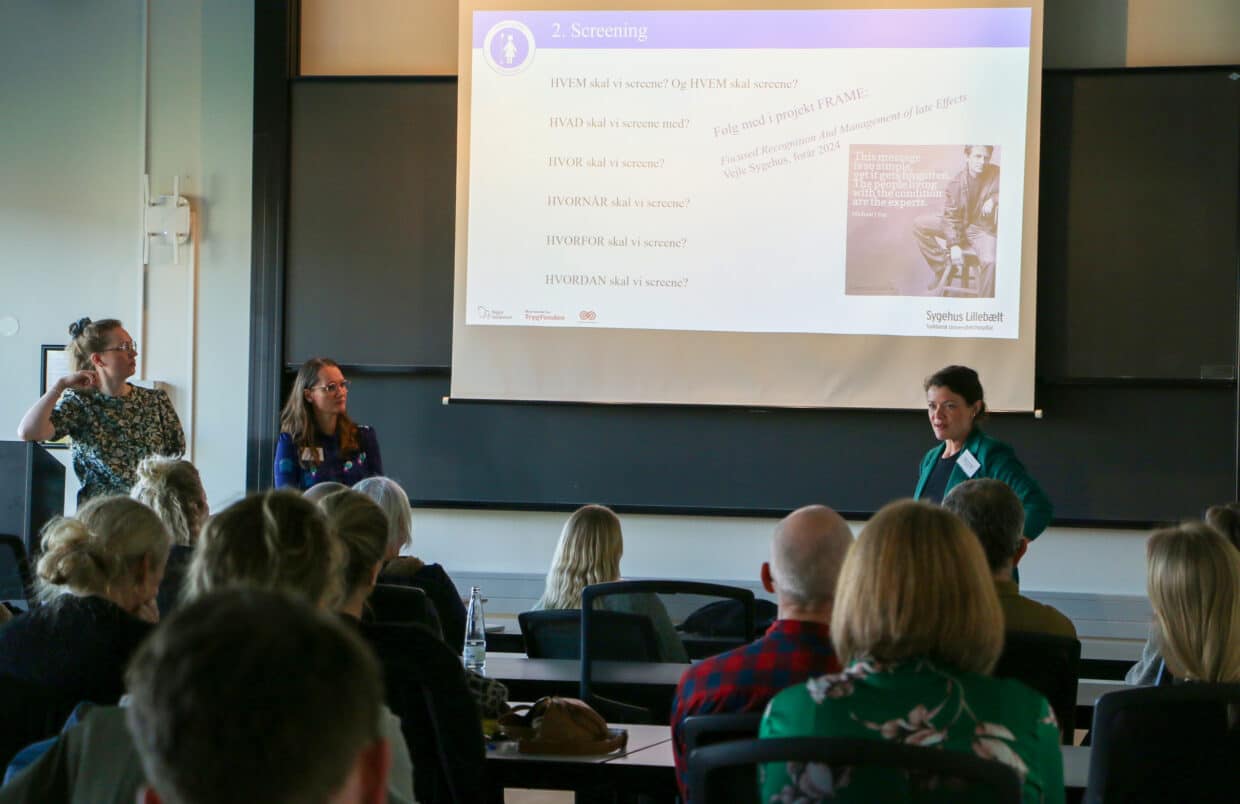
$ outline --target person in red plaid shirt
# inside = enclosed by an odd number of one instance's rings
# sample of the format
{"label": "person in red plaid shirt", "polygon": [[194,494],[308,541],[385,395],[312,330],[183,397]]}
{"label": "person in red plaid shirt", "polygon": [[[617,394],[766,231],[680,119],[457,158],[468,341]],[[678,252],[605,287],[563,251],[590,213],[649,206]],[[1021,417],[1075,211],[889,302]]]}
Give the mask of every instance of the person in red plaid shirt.
{"label": "person in red plaid shirt", "polygon": [[798,509],[783,519],[775,530],[770,561],[761,566],[761,578],[764,588],[777,596],[778,617],[763,637],[747,645],[698,662],[686,670],[679,683],[673,703],[672,728],[677,779],[683,799],[687,801],[685,782],[685,748],[679,725],[690,715],[761,711],[778,691],[816,676],[842,670],[828,636],[837,576],[853,536],[842,517],[823,505],[814,505]]}

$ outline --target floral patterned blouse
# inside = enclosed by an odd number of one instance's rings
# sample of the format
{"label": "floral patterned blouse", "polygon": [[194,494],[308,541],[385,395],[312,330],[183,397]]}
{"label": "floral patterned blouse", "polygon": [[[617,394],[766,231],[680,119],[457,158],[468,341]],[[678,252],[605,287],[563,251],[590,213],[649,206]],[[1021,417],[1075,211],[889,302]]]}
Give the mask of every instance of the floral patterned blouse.
{"label": "floral patterned blouse", "polygon": [[146,456],[154,454],[176,457],[183,455],[186,446],[183,428],[166,392],[129,385],[129,393],[124,396],[111,396],[95,391],[81,393],[71,389],[66,391],[49,417],[54,428],[53,441],[70,436],[74,470],[81,484],[78,499],[79,504],[93,497],[110,494],[128,494],[136,479],[136,466]]}
{"label": "floral patterned blouse", "polygon": [[[956,670],[924,658],[895,663],[855,662],[842,673],[818,677],[780,692],[769,704],[761,724],[760,737],[810,736],[868,738],[970,753],[1012,766],[1023,781],[1023,803],[1063,803],[1065,795],[1059,729],[1046,699],[1017,682]],[[833,800],[837,794],[849,801],[901,800],[912,780],[884,769],[832,768],[820,763],[770,764],[760,769],[761,801],[785,804]],[[918,801],[983,802],[991,798],[988,789],[966,792],[946,785],[936,791],[937,778],[921,782]]]}

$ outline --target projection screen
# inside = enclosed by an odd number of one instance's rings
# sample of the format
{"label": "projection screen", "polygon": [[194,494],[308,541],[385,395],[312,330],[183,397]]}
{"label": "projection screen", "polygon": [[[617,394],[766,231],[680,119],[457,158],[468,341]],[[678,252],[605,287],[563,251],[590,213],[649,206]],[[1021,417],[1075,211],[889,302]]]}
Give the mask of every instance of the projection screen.
{"label": "projection screen", "polygon": [[517,3],[462,0],[460,26],[456,267],[451,395],[469,399],[809,407],[922,408],[921,379],[943,365],[959,362],[979,369],[992,410],[1033,409],[1037,201],[1042,20],[1041,1],[924,4],[788,3],[761,9],[698,3]]}

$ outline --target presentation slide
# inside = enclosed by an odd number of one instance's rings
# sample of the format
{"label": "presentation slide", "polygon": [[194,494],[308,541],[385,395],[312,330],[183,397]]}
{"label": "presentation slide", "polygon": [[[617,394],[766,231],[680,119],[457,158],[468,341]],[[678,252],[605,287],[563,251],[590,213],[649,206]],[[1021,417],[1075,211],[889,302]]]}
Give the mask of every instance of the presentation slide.
{"label": "presentation slide", "polygon": [[466,325],[1015,339],[1020,330],[1032,9],[1022,8],[717,11],[474,11],[472,32],[465,321]]}
{"label": "presentation slide", "polygon": [[463,0],[460,4],[456,236],[451,395],[453,399],[774,407],[925,408],[922,379],[948,364],[964,364],[979,370],[992,411],[1034,409],[1042,0],[935,0],[939,6],[895,0],[788,0],[788,7],[743,8],[741,0],[674,0],[653,11],[647,0]]}

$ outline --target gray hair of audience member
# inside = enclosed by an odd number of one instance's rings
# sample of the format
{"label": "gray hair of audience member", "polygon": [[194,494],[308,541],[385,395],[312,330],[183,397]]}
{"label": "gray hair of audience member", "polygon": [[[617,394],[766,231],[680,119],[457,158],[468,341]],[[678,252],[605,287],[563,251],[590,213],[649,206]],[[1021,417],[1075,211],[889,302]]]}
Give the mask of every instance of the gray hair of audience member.
{"label": "gray hair of audience member", "polygon": [[54,519],[44,527],[41,537],[41,553],[36,566],[36,597],[45,603],[65,593],[114,599],[122,588],[138,583],[144,561],[149,571],[165,566],[171,545],[171,538],[165,525],[154,511],[142,503],[124,496],[107,496],[90,499],[73,516]]}
{"label": "gray hair of audience member", "polygon": [[1212,506],[1205,512],[1205,522],[1219,532],[1230,541],[1233,546],[1240,550],[1240,503],[1232,502]]}
{"label": "gray hair of audience member", "polygon": [[210,518],[203,530],[188,571],[184,599],[189,601],[216,589],[238,586],[256,587],[300,596],[316,606],[334,609],[339,606],[344,594],[343,579],[346,557],[344,547],[331,531],[325,516],[317,506],[292,490],[272,490],[251,494]]}
{"label": "gray hair of audience member", "polygon": [[347,490],[349,487],[345,484],[334,481],[324,481],[311,486],[302,493],[304,497],[314,504],[327,496],[342,490]]}
{"label": "gray hair of audience member", "polygon": [[412,544],[412,511],[406,491],[395,481],[385,476],[372,476],[361,481],[354,485],[353,490],[362,493],[377,503],[384,512],[388,520],[387,557],[392,558],[399,554],[400,550]]}
{"label": "gray hair of audience member", "polygon": [[344,584],[346,597],[371,584],[376,566],[385,558],[388,536],[388,520],[380,506],[367,496],[355,490],[347,489],[331,494],[319,501],[318,505],[326,515],[329,525],[345,548]]}
{"label": "gray hair of audience member", "polygon": [[836,512],[823,505],[809,505],[796,510],[784,518],[776,528],[772,544],[771,575],[778,594],[801,608],[819,609],[833,602],[840,568],[852,543],[852,534],[847,524]]}
{"label": "gray hair of audience member", "polygon": [[330,615],[320,613],[299,599],[265,590],[245,589],[209,593],[178,609],[138,650],[125,675],[131,700],[125,714],[148,781],[162,800],[190,804],[210,804],[223,801],[284,802],[327,802],[345,784],[364,750],[386,751],[378,731],[383,695],[379,664],[361,639]]}
{"label": "gray hair of audience member", "polygon": [[1213,528],[1198,521],[1153,532],[1147,544],[1147,590],[1160,633],[1161,651],[1169,669],[1176,677],[1201,682],[1223,683],[1240,681],[1240,552]]}
{"label": "gray hair of audience member", "polygon": [[174,544],[192,547],[208,514],[207,500],[198,470],[189,461],[158,455],[150,455],[140,461],[136,471],[137,480],[130,493],[132,498],[145,504],[155,511],[168,528]]}
{"label": "gray hair of audience member", "polygon": [[589,504],[574,511],[564,525],[548,572],[544,593],[537,605],[536,609],[572,609],[581,607],[581,593],[587,585],[620,580],[620,562],[623,552],[623,541],[620,520],[611,509],[603,505]]}
{"label": "gray hair of audience member", "polygon": [[1020,548],[1024,528],[1025,512],[1019,497],[1003,481],[987,478],[979,478],[965,481],[951,489],[942,504],[962,519],[980,540],[991,572],[997,572],[1014,559]]}

